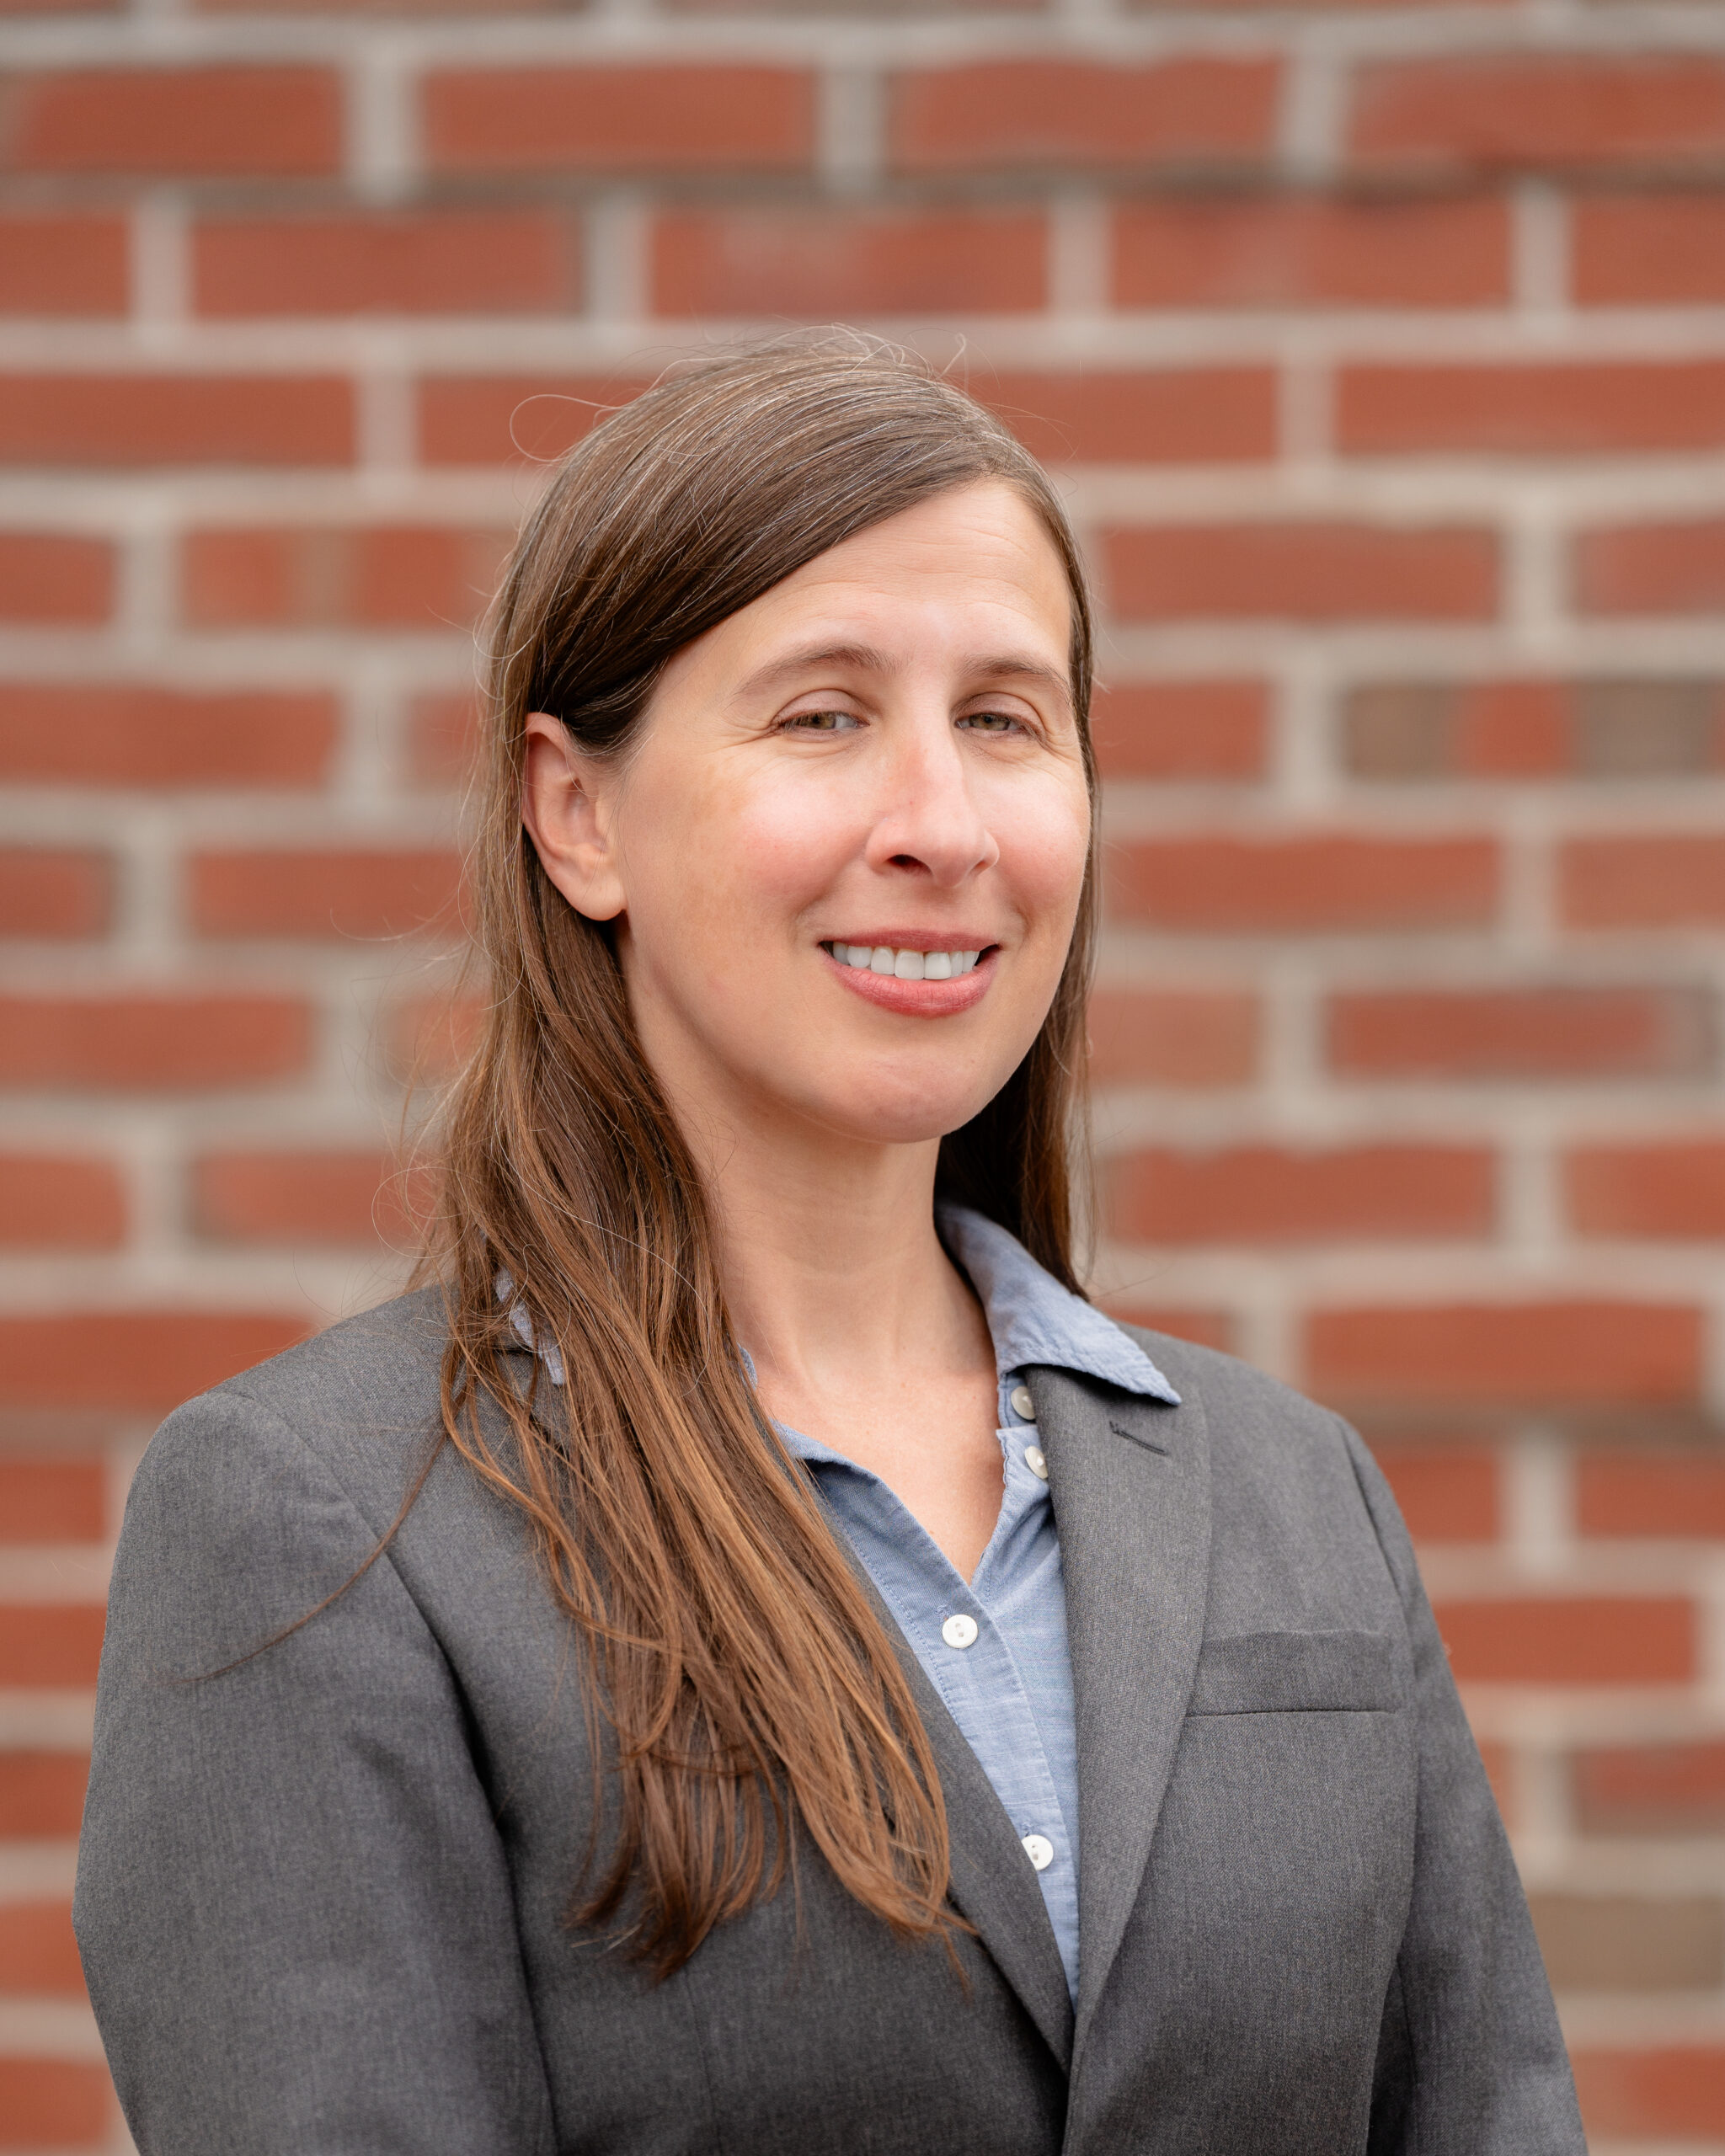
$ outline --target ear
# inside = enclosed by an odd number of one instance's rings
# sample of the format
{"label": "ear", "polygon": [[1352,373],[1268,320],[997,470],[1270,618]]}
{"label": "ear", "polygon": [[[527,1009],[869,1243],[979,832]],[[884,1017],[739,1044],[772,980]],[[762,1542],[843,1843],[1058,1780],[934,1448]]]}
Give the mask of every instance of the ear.
{"label": "ear", "polygon": [[526,718],[521,791],[522,821],[550,879],[576,910],[593,921],[611,921],[624,910],[625,894],[611,833],[615,775],[578,751],[561,721],[544,712],[533,712]]}

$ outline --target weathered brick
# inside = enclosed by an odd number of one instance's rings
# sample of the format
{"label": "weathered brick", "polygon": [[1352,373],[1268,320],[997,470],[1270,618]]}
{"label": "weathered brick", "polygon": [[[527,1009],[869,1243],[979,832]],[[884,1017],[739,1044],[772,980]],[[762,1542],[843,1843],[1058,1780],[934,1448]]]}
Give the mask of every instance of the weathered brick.
{"label": "weathered brick", "polygon": [[1612,780],[1680,775],[1725,770],[1725,694],[1719,682],[1704,679],[1562,680],[1527,679],[1457,684],[1418,682],[1365,684],[1348,693],[1343,711],[1343,750],[1348,769],[1357,777],[1398,780],[1453,778],[1534,781],[1562,777]]}
{"label": "weathered brick", "polygon": [[[67,1314],[0,1317],[0,1409],[98,1409],[158,1415],[293,1344],[308,1328],[299,1319],[267,1312],[160,1308],[118,1310],[83,1308]],[[0,1612],[0,1671],[9,1666],[35,1673],[13,1678],[0,1673],[0,1683],[72,1684],[93,1683],[103,1611],[50,1608],[45,1611]],[[85,1674],[48,1676],[50,1651]],[[7,1664],[6,1628],[14,1617],[13,1664]],[[57,1629],[37,1625],[38,1615],[67,1620]]]}
{"label": "weathered brick", "polygon": [[1092,734],[1099,766],[1106,779],[1248,780],[1264,776],[1268,719],[1267,686],[1255,680],[1169,680],[1156,682],[1115,682],[1097,691],[1092,711]]}
{"label": "weathered brick", "polygon": [[1563,1161],[1563,1184],[1570,1225],[1582,1235],[1617,1237],[1709,1240],[1725,1236],[1725,1139],[1692,1139],[1658,1142],[1583,1145],[1569,1150]]}
{"label": "weathered brick", "polygon": [[425,79],[422,122],[426,156],[433,171],[452,173],[585,172],[617,173],[702,170],[792,173],[809,168],[814,149],[814,77],[801,68],[713,63],[434,71]]}
{"label": "weathered brick", "polygon": [[1115,915],[1163,927],[1210,932],[1401,931],[1485,926],[1496,911],[1499,873],[1496,846],[1482,837],[1395,838],[1327,831],[1263,836],[1206,835],[1149,841],[1112,848],[1108,867],[1108,896]]}
{"label": "weathered brick", "polygon": [[1473,176],[1495,169],[1715,164],[1725,152],[1725,65],[1710,55],[1671,52],[1576,54],[1499,51],[1369,64],[1356,71],[1348,133],[1350,152],[1359,164]]}
{"label": "weathered brick", "polygon": [[489,602],[510,540],[506,533],[427,525],[302,529],[206,529],[188,533],[181,553],[181,595],[185,620],[198,627],[339,627],[433,631],[471,628]]}
{"label": "weathered brick", "polygon": [[[93,1159],[13,1153],[0,1155],[0,1247],[94,1251],[115,1248],[125,1241],[126,1207],[123,1185],[111,1164]],[[0,1506],[0,1524],[6,1519],[5,1508]],[[0,1481],[3,1481],[5,1466],[0,1463]],[[4,1540],[5,1525],[0,1524],[0,1540]]]}
{"label": "weathered brick", "polygon": [[194,853],[188,864],[190,916],[194,931],[201,936],[331,938],[391,937],[432,926],[452,929],[460,873],[458,857],[448,849],[343,849]]}
{"label": "weathered brick", "polygon": [[1583,305],[1715,303],[1725,298],[1725,193],[1658,193],[1579,195],[1572,205],[1570,244],[1573,296]]}
{"label": "weathered brick", "polygon": [[1481,1235],[1490,1230],[1494,1208],[1494,1166],[1489,1152],[1476,1147],[1376,1144],[1324,1150],[1251,1145],[1199,1153],[1160,1148],[1134,1152],[1114,1164],[1112,1175],[1112,1233],[1122,1240],[1153,1244],[1261,1244]]}
{"label": "weathered brick", "polygon": [[1548,1974],[1557,1991],[1651,1992],[1713,1989],[1725,1973],[1725,1909],[1712,1897],[1664,1897],[1658,1899],[1546,1892],[1531,1894],[1529,1903]]}
{"label": "weathered brick", "polygon": [[109,684],[0,684],[0,777],[13,784],[41,783],[103,787],[316,787],[328,777],[339,732],[334,697],[325,691],[173,690],[122,682]]}
{"label": "weathered brick", "polygon": [[0,457],[24,465],[136,467],[168,465],[327,466],[350,463],[355,446],[353,392],[349,382],[336,377],[63,373],[0,376]]}
{"label": "weathered brick", "polygon": [[200,1090],[298,1077],[307,1069],[312,1047],[311,1013],[305,1003],[292,995],[130,992],[99,996],[0,995],[0,1086],[106,1091]]}
{"label": "weathered brick", "polygon": [[318,315],[385,312],[406,314],[532,312],[572,309],[580,302],[581,258],[579,230],[569,216],[532,210],[210,221],[193,234],[193,288],[196,311],[214,317]]}
{"label": "weathered brick", "polygon": [[0,1838],[63,1839],[76,1836],[79,1828],[89,1764],[88,1753],[68,1751],[0,1750]]}
{"label": "weathered brick", "polygon": [[1502,1081],[1693,1076],[1709,1070],[1713,1058],[1715,1016],[1706,992],[1677,987],[1530,985],[1507,989],[1388,990],[1342,993],[1331,998],[1327,1015],[1328,1058],[1332,1070],[1348,1077]]}
{"label": "weathered brick", "polygon": [[1707,2141],[1714,2137],[1725,2115],[1725,2048],[1698,2043],[1621,2051],[1578,2047],[1572,2059],[1584,2124],[1591,2138]]}
{"label": "weathered brick", "polygon": [[1482,307],[1503,302],[1509,293],[1509,235],[1507,210],[1501,200],[1337,199],[1233,195],[1122,204],[1114,213],[1112,296],[1119,307],[1167,308],[1274,308],[1321,306]]}
{"label": "weathered brick", "polygon": [[1316,520],[1178,526],[1111,531],[1104,535],[1103,556],[1116,612],[1124,619],[1151,622],[1195,618],[1267,618],[1319,622],[1375,619],[1455,621],[1490,619],[1498,605],[1498,544],[1490,531],[1462,526],[1409,528]]}
{"label": "weathered brick", "polygon": [[1675,928],[1717,926],[1725,922],[1725,838],[1692,831],[1662,831],[1572,839],[1561,846],[1557,864],[1560,910],[1566,925],[1580,928]]}
{"label": "weathered brick", "polygon": [[0,216],[0,313],[88,317],[118,316],[127,311],[130,286],[126,227],[120,217],[92,214],[11,213]]}
{"label": "weathered brick", "polygon": [[81,2061],[47,2057],[0,2056],[0,2115],[17,2148],[92,2148],[106,2137],[116,2111],[106,2068]]}
{"label": "weathered brick", "polygon": [[83,1999],[85,1993],[81,1962],[72,1925],[69,1900],[43,1900],[0,1902],[0,1994]]}
{"label": "weathered brick", "polygon": [[1577,604],[1583,612],[1601,616],[1712,614],[1725,607],[1725,520],[1688,520],[1605,527],[1582,532],[1574,542],[1573,576]]}
{"label": "weathered brick", "polygon": [[101,1461],[85,1459],[0,1458],[0,1545],[91,1542],[103,1539],[107,1527],[106,1476]]}
{"label": "weathered brick", "polygon": [[386,1156],[372,1152],[232,1152],[206,1155],[193,1164],[192,1217],[198,1233],[214,1241],[250,1244],[331,1246],[411,1247],[414,1240],[415,1201],[422,1206],[428,1192],[424,1177],[406,1174]]}
{"label": "weathered brick", "polygon": [[1413,1539],[1419,1543],[1490,1542],[1497,1540],[1502,1530],[1501,1475],[1497,1454],[1489,1449],[1445,1444],[1428,1448],[1399,1444],[1378,1450],[1377,1457]]}
{"label": "weathered brick", "polygon": [[0,1606],[0,1686],[23,1688],[72,1688],[94,1684],[103,1637],[104,1613],[101,1604],[29,1604]]}
{"label": "weathered brick", "polygon": [[0,622],[42,626],[92,626],[104,622],[111,612],[114,592],[114,550],[104,541],[53,534],[0,532]]}
{"label": "weathered brick", "polygon": [[1692,1403],[1699,1396],[1703,1330],[1700,1311],[1685,1305],[1578,1299],[1426,1307],[1418,1305],[1317,1310],[1306,1321],[1308,1380],[1321,1396],[1367,1403],[1408,1401],[1559,1406],[1610,1402],[1650,1404]]}
{"label": "weathered brick", "polygon": [[1105,988],[1093,991],[1089,1006],[1092,1076],[1098,1084],[1143,1084],[1203,1087],[1246,1083],[1256,1073],[1260,1024],[1258,1004],[1250,994],[1222,990],[1163,989],[1144,990]]}
{"label": "weathered brick", "polygon": [[895,169],[918,173],[987,169],[1190,167],[1263,158],[1273,146],[1280,67],[1270,58],[1193,55],[1139,66],[1049,59],[991,61],[900,74],[889,83],[889,155]]}
{"label": "weathered brick", "polygon": [[1274,456],[1277,433],[1276,382],[1273,370],[1260,366],[1215,367],[1065,374],[985,374],[978,370],[969,384],[972,394],[996,411],[1034,455],[1045,462],[1199,462],[1263,460]]}
{"label": "weathered brick", "polygon": [[110,68],[16,75],[6,88],[7,125],[0,167],[19,172],[119,174],[147,177],[238,175],[277,178],[334,173],[342,157],[341,88],[335,71],[311,66],[214,66]]}
{"label": "weathered brick", "polygon": [[1574,1763],[1573,1784],[1578,1823],[1588,1833],[1643,1836],[1716,1834],[1725,1829],[1725,1741],[1706,1741],[1609,1747],[1582,1751]]}
{"label": "weathered brick", "polygon": [[0,847],[0,936],[60,939],[88,939],[103,934],[110,925],[113,894],[112,864],[107,854],[81,850]]}
{"label": "weathered brick", "polygon": [[1701,1452],[1586,1452],[1576,1463],[1576,1518],[1581,1531],[1586,1535],[1612,1538],[1725,1539],[1725,1461]]}
{"label": "weathered brick", "polygon": [[1685,1682],[1695,1676],[1697,1629],[1694,1604],[1680,1597],[1599,1596],[1454,1600],[1437,1604],[1434,1611],[1457,1681],[1551,1685],[1625,1685]]}
{"label": "weathered brick", "polygon": [[1583,456],[1716,447],[1725,441],[1725,361],[1577,362],[1537,364],[1359,365],[1341,368],[1336,386],[1337,439],[1344,453],[1367,455],[1450,452]]}
{"label": "weathered brick", "polygon": [[1028,312],[1043,307],[1047,294],[1049,235],[1040,211],[1016,209],[862,210],[741,209],[725,211],[690,210],[664,213],[655,221],[650,245],[654,311],[671,318],[705,315],[747,318]]}
{"label": "weathered brick", "polygon": [[645,385],[613,376],[431,376],[422,378],[416,389],[419,456],[429,464],[491,464],[522,457],[545,462],[562,456],[609,410],[616,408]]}

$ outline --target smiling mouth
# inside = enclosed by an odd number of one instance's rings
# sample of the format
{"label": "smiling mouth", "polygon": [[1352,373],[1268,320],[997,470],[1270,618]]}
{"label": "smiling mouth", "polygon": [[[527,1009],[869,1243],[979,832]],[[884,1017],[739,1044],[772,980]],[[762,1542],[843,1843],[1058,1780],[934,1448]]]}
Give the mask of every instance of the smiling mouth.
{"label": "smiling mouth", "polygon": [[830,941],[822,945],[841,965],[903,980],[944,980],[958,978],[975,969],[983,951],[926,951],[882,946],[860,946]]}

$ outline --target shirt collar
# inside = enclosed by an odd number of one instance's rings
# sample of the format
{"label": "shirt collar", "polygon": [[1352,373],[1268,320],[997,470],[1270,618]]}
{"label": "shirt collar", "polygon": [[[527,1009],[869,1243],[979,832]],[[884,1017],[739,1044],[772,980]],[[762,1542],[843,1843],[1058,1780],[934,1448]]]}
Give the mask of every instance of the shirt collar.
{"label": "shirt collar", "polygon": [[[936,1205],[937,1225],[943,1243],[981,1301],[995,1348],[997,1371],[1005,1373],[1032,1366],[1054,1366],[1095,1377],[1124,1390],[1180,1405],[1180,1396],[1154,1363],[1119,1326],[1052,1278],[1007,1230],[976,1211],[946,1201]],[[519,1301],[510,1311],[513,1326],[528,1348],[535,1346],[533,1324]],[[540,1351],[548,1377],[558,1386],[564,1382],[563,1365],[554,1343]],[[507,1273],[499,1272],[496,1285],[500,1299],[510,1300],[514,1286]],[[745,1350],[745,1361],[753,1381],[753,1367]]]}
{"label": "shirt collar", "polygon": [[1122,1390],[1179,1406],[1179,1396],[1149,1357],[1117,1324],[1055,1280],[1005,1228],[975,1210],[944,1201],[937,1204],[936,1219],[942,1240],[982,1302],[1001,1374],[1032,1366],[1053,1366],[1096,1377]]}

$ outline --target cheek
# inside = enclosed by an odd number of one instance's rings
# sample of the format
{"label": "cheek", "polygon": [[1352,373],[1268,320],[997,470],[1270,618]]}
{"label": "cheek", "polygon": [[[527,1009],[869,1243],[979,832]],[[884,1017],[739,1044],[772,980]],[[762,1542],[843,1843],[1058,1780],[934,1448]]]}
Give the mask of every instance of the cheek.
{"label": "cheek", "polygon": [[1033,934],[1059,941],[1063,952],[1081,894],[1089,848],[1091,825],[1089,803],[1081,785],[1076,792],[1065,787],[1006,804],[995,828],[1001,849],[1001,865],[1017,902]]}

